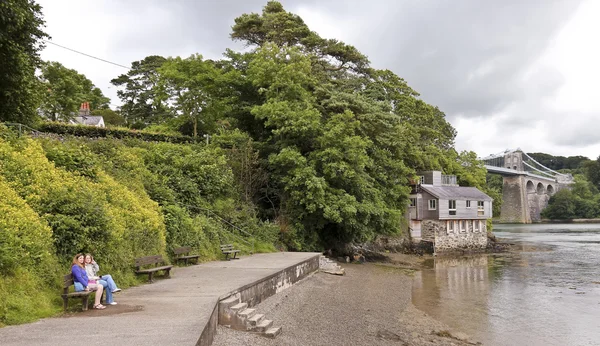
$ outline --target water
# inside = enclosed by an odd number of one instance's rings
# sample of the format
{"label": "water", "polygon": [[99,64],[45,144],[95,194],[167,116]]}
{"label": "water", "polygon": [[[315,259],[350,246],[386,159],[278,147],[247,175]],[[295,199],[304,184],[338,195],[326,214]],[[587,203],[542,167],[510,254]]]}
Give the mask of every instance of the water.
{"label": "water", "polygon": [[495,237],[518,245],[521,251],[504,254],[481,255],[455,258],[437,258],[429,262],[429,268],[416,273],[413,286],[413,303],[420,309],[458,330],[466,332],[485,345],[525,345],[529,346],[566,345],[600,345],[600,225],[562,224],[538,224],[534,225],[494,225]]}

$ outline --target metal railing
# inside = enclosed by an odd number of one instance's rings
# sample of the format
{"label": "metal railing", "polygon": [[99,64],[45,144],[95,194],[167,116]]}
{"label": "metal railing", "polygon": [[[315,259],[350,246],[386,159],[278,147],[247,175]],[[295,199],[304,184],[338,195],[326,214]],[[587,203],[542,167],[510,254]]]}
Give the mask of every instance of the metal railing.
{"label": "metal railing", "polygon": [[20,136],[21,136],[26,133],[34,134],[38,135],[43,133],[30,127],[26,125],[18,123],[14,123],[4,122],[6,123],[2,123],[7,126],[7,127],[17,131],[19,135]]}

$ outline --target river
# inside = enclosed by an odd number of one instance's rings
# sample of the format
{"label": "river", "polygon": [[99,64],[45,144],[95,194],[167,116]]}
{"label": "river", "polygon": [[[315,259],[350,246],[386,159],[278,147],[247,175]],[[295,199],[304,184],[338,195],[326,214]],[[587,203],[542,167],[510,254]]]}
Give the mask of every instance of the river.
{"label": "river", "polygon": [[600,224],[535,224],[531,225],[494,225],[494,233],[498,239],[516,244],[520,250],[508,253],[457,257],[439,257],[427,262],[427,268],[415,274],[412,296],[413,305],[455,329],[466,332],[485,345],[567,346],[600,345]]}

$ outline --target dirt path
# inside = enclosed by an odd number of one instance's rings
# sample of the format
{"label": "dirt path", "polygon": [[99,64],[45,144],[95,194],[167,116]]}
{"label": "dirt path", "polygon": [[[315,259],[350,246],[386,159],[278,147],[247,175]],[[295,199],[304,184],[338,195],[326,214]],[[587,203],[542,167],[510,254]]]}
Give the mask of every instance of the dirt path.
{"label": "dirt path", "polygon": [[471,343],[457,339],[468,337],[460,332],[449,331],[447,326],[427,316],[411,304],[411,294],[412,280],[410,276],[411,270],[374,264],[345,264],[346,276],[340,276],[318,273],[281,293],[270,298],[255,307],[259,313],[274,321],[274,326],[283,326],[283,332],[275,339],[269,339],[251,333],[232,330],[218,326],[218,333],[213,345],[218,346],[243,345],[406,345],[470,345]]}

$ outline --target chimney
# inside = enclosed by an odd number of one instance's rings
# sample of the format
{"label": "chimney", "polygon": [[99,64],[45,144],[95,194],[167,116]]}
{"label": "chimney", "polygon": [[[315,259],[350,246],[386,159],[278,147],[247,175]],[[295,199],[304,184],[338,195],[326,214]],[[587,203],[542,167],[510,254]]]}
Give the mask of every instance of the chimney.
{"label": "chimney", "polygon": [[89,103],[87,102],[85,102],[81,104],[79,112],[79,116],[89,116],[90,114]]}

